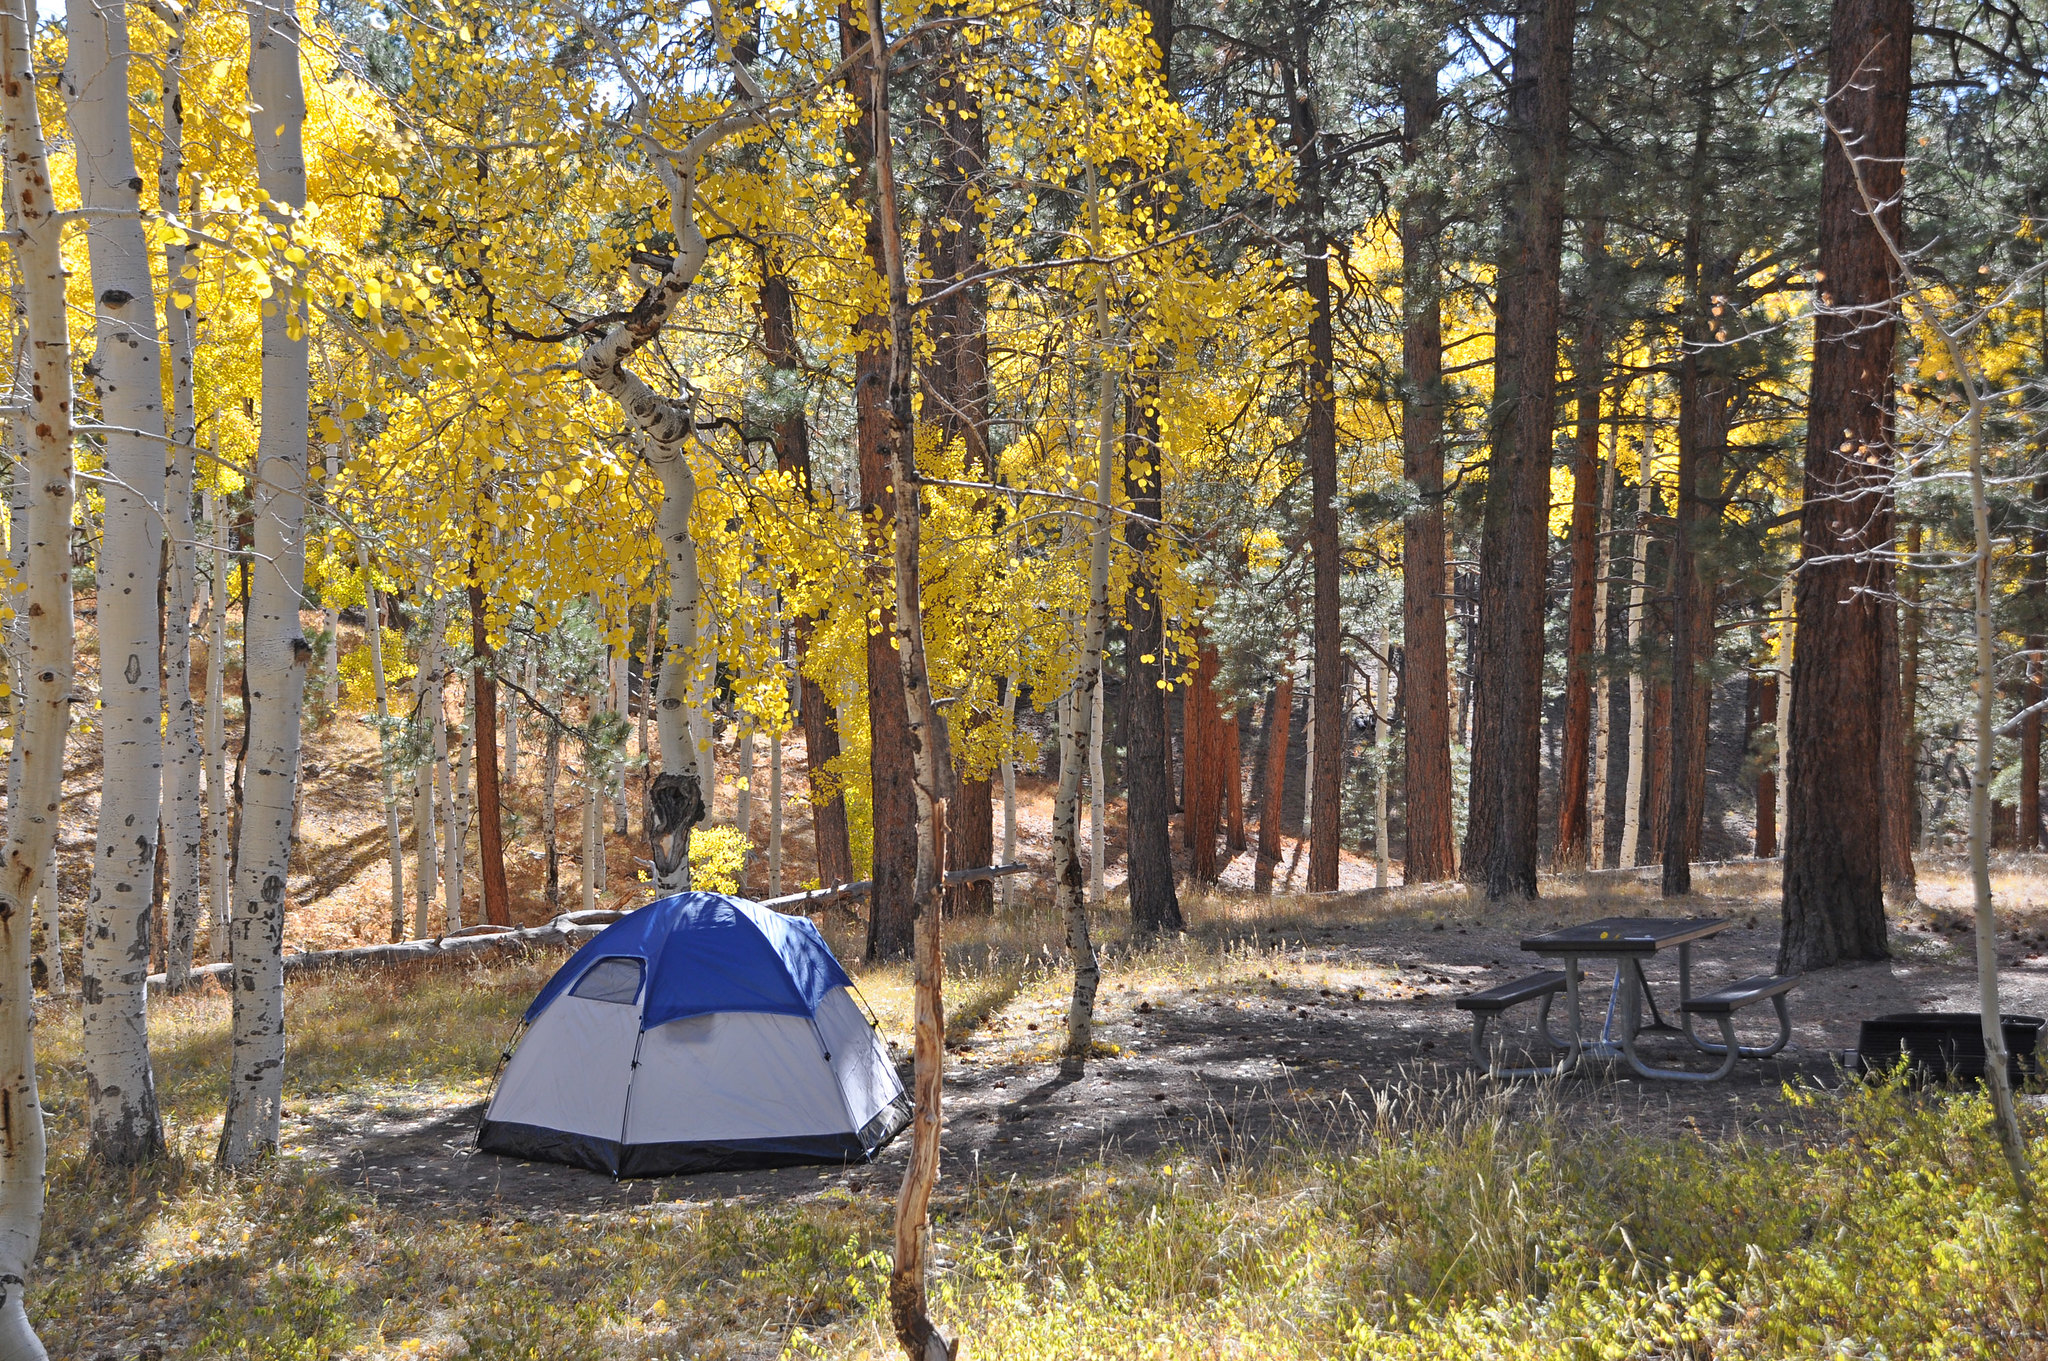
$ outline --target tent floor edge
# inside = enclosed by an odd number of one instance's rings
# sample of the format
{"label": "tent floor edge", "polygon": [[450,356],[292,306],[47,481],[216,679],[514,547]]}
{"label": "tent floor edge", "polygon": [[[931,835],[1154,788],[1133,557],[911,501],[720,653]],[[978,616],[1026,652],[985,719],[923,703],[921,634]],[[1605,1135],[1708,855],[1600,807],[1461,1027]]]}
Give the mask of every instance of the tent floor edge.
{"label": "tent floor edge", "polygon": [[524,1123],[485,1119],[478,1133],[477,1146],[480,1151],[530,1161],[546,1161],[581,1168],[615,1177],[620,1176],[622,1145],[618,1140],[561,1131]]}

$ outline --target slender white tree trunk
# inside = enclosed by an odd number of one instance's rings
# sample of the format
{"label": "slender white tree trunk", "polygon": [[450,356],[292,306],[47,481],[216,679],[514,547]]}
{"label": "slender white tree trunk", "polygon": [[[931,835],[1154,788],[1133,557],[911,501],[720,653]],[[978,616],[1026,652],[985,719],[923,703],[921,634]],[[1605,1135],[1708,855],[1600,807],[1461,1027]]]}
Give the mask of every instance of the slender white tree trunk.
{"label": "slender white tree trunk", "polygon": [[1606,867],[1608,781],[1610,772],[1611,687],[1610,672],[1606,665],[1609,576],[1612,570],[1612,508],[1615,494],[1617,421],[1609,426],[1596,521],[1596,554],[1593,655],[1601,661],[1595,675],[1592,720],[1593,763],[1588,822],[1591,845],[1590,866],[1596,869]]}
{"label": "slender white tree trunk", "polygon": [[[325,655],[322,662],[323,676],[322,690],[324,713],[330,719],[339,709],[340,613],[330,602],[323,606],[323,624],[327,634]],[[338,485],[340,461],[338,448],[331,444],[325,447],[323,469],[323,492],[330,507]]]}
{"label": "slender white tree trunk", "polygon": [[476,738],[475,725],[474,670],[464,669],[464,722],[454,731],[455,752],[449,764],[453,767],[454,786],[448,808],[445,898],[446,902],[446,930],[451,933],[462,929],[464,922],[464,897],[466,889],[466,842],[471,810],[470,786],[472,742]]}
{"label": "slender white tree trunk", "polygon": [[[165,690],[163,825],[166,839],[168,918],[166,973],[169,990],[181,991],[188,983],[202,901],[203,824],[202,751],[191,694],[191,639],[197,567],[192,506],[196,465],[196,422],[193,387],[194,327],[191,282],[184,277],[189,251],[173,240],[163,247],[167,288],[164,319],[172,405],[169,446],[165,460],[165,522],[169,539],[163,670]],[[177,214],[181,201],[183,25],[176,11],[164,15],[170,34],[161,62],[161,139],[157,207],[168,216]]]}
{"label": "slender white tree trunk", "polygon": [[[285,1055],[284,989],[281,952],[291,847],[289,832],[297,792],[304,688],[312,654],[299,625],[305,560],[303,531],[308,435],[309,376],[305,307],[296,282],[287,274],[262,322],[262,419],[252,493],[255,542],[251,602],[245,622],[245,673],[249,680],[248,751],[234,909],[231,923],[233,1028],[230,1087],[218,1154],[223,1166],[241,1166],[278,1147]],[[301,138],[305,109],[300,69],[300,33],[295,0],[250,0],[249,122],[259,183],[268,195],[275,230],[289,238],[292,221],[305,207],[305,171]],[[272,266],[283,271],[282,251]]]}
{"label": "slender white tree trunk", "polygon": [[[1628,632],[1628,643],[1630,655],[1628,761],[1619,866],[1632,867],[1637,864],[1640,839],[1640,817],[1648,735],[1645,676],[1636,658],[1641,638],[1646,594],[1648,535],[1641,528],[1633,537]],[[1654,486],[1650,474],[1650,441],[1646,434],[1640,477],[1638,526],[1645,523],[1653,505]]]}
{"label": "slender white tree trunk", "polygon": [[1090,789],[1090,840],[1089,905],[1098,908],[1103,904],[1105,896],[1106,837],[1105,832],[1105,794],[1103,772],[1104,687],[1098,681],[1093,697],[1088,749],[1088,777]]}
{"label": "slender white tree trunk", "polygon": [[[630,832],[629,813],[625,776],[626,740],[622,732],[618,761],[612,766],[609,776],[615,833],[623,837]],[[611,707],[624,721],[631,721],[630,679],[626,650],[620,649],[612,655],[610,665],[611,693]]]}
{"label": "slender white tree trunk", "polygon": [[741,892],[745,892],[753,856],[753,834],[752,829],[754,805],[752,783],[756,763],[755,734],[750,717],[743,713],[738,715],[741,726],[736,746],[737,772],[735,783],[735,825],[741,832],[745,849],[740,874]]}
{"label": "slender white tree trunk", "polygon": [[224,676],[228,659],[227,622],[231,593],[227,583],[231,560],[229,517],[215,495],[208,492],[205,505],[212,530],[209,630],[205,730],[207,816],[211,829],[209,953],[217,960],[227,960],[228,920],[231,895],[227,795]]}
{"label": "slender white tree trunk", "polygon": [[390,940],[395,943],[405,938],[406,913],[401,818],[392,770],[389,730],[389,694],[383,656],[382,609],[378,591],[372,576],[367,545],[358,540],[358,562],[363,581],[368,636],[380,748],[379,767],[387,833],[390,889]]}
{"label": "slender white tree trunk", "polygon": [[596,909],[602,874],[600,843],[600,791],[595,777],[594,764],[586,754],[583,786],[581,834],[582,840],[580,873],[583,911]]}
{"label": "slender white tree trunk", "polygon": [[[435,807],[438,817],[440,841],[439,860],[442,875],[443,933],[455,929],[454,924],[460,915],[459,902],[452,898],[451,890],[457,886],[459,849],[456,843],[455,807],[452,786],[445,680],[439,646],[441,635],[437,627],[437,682],[429,698],[428,712],[431,724]],[[437,610],[436,621],[441,623],[441,614]]]}
{"label": "slender white tree trunk", "polygon": [[558,834],[558,787],[560,772],[561,731],[559,725],[549,718],[544,739],[540,822],[545,866],[544,898],[551,911],[558,909],[560,900],[559,883],[560,864]]}
{"label": "slender white tree trunk", "polygon": [[783,890],[782,844],[783,826],[783,749],[784,735],[778,734],[769,737],[769,786],[768,790],[769,820],[767,849],[768,867],[768,896],[780,896]]}
{"label": "slender white tree trunk", "polygon": [[96,212],[85,228],[97,322],[92,367],[104,421],[103,454],[107,472],[97,573],[100,726],[103,746],[99,826],[82,955],[84,1053],[91,1148],[96,1157],[118,1166],[153,1158],[164,1147],[148,1044],[146,1003],[163,759],[161,645],[156,587],[162,551],[165,469],[162,356],[129,120],[129,33],[125,0],[67,0],[65,91],[74,141],[81,204]]}
{"label": "slender white tree trunk", "polygon": [[431,936],[431,909],[440,874],[435,784],[438,767],[436,740],[440,733],[442,634],[445,620],[438,600],[429,610],[429,620],[420,645],[420,657],[414,684],[415,706],[419,722],[427,724],[425,739],[419,749],[419,764],[414,778],[413,801],[416,863],[415,880],[414,937],[421,940]]}
{"label": "slender white tree trunk", "polygon": [[[1106,274],[1098,270],[1094,290],[1098,382],[1096,507],[1090,545],[1089,596],[1079,672],[1068,695],[1067,721],[1062,725],[1060,775],[1054,810],[1053,863],[1056,902],[1064,918],[1074,977],[1067,1018],[1066,1053],[1083,1059],[1091,1052],[1093,1008],[1101,976],[1091,937],[1076,846],[1079,784],[1097,713],[1103,650],[1108,626],[1107,589],[1110,550],[1116,382],[1108,351],[1112,335]],[[1093,162],[1088,167],[1088,214],[1091,249],[1100,249],[1099,190]]]}
{"label": "slender white tree trunk", "polygon": [[22,659],[24,685],[15,700],[16,746],[22,766],[0,856],[0,1097],[11,1117],[0,1129],[0,1360],[41,1361],[47,1356],[24,1310],[27,1283],[39,1243],[44,1204],[45,1132],[37,1085],[29,963],[31,899],[58,835],[65,744],[74,694],[73,627],[69,540],[73,509],[72,372],[61,239],[37,101],[33,49],[35,17],[28,0],[0,0],[0,136],[3,140],[8,226],[22,234],[13,249],[19,266],[29,362],[28,402],[19,422],[29,496],[25,517],[25,567],[15,605],[25,622]]}
{"label": "slender white tree trunk", "polygon": [[[1018,677],[1014,673],[1007,678],[1004,700],[1005,731],[1011,734],[1001,761],[1004,821],[1002,859],[1003,864],[1012,864],[1016,862],[1018,839],[1016,784],[1017,763],[1014,748],[1014,725],[1018,686]],[[1005,876],[1001,881],[1001,906],[1005,914],[1013,913],[1015,905],[1014,894],[1015,876]]]}
{"label": "slender white tree trunk", "polygon": [[692,829],[710,813],[715,765],[708,741],[700,746],[697,666],[699,587],[697,548],[689,526],[697,489],[693,472],[678,444],[658,457],[653,442],[645,440],[642,451],[661,479],[664,495],[660,513],[660,534],[668,570],[666,634],[656,707],[656,733],[662,774],[649,782],[646,819],[657,897],[689,890],[689,849]]}
{"label": "slender white tree trunk", "polygon": [[[29,573],[30,515],[35,499],[32,483],[32,451],[21,419],[6,424],[6,440],[12,468],[9,496],[9,557],[15,583],[25,582]],[[68,992],[61,950],[60,910],[61,894],[56,859],[56,835],[51,836],[38,881],[31,887],[31,909],[44,924],[42,953],[46,989],[53,998]],[[28,672],[30,648],[25,600],[9,598],[12,615],[6,622],[8,677],[12,694],[8,704],[10,718],[19,723],[29,688]],[[11,742],[8,763],[7,804],[10,821],[23,806],[23,741]],[[32,344],[26,327],[17,334],[16,392],[29,393],[32,381]],[[28,301],[18,274],[10,293],[17,317],[26,315]],[[9,225],[16,223],[10,200]]]}

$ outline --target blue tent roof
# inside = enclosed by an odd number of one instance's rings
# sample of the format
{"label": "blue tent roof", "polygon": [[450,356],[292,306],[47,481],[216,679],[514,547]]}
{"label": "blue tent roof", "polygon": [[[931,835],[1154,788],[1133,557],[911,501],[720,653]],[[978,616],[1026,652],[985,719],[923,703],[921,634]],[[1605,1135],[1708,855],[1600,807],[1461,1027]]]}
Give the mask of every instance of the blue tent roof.
{"label": "blue tent roof", "polygon": [[647,994],[642,1013],[643,1030],[688,1016],[734,1011],[813,1016],[819,1003],[833,990],[851,982],[810,919],[782,914],[748,901],[713,893],[687,893],[660,899],[625,916],[583,945],[545,985],[524,1015],[530,1023],[601,958],[634,957],[645,961]]}

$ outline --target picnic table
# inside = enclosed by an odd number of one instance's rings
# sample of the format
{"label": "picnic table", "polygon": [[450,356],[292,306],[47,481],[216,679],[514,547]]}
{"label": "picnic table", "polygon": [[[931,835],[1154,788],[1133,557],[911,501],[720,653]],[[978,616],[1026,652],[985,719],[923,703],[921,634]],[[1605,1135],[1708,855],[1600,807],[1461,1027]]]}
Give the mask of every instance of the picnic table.
{"label": "picnic table", "polygon": [[[1791,1038],[1786,995],[1797,982],[1797,975],[1752,977],[1696,997],[1692,991],[1692,946],[1725,930],[1733,923],[1721,918],[1612,917],[1565,927],[1522,939],[1520,948],[1541,957],[1563,961],[1562,972],[1546,972],[1460,999],[1457,1005],[1475,1015],[1474,1052],[1494,1075],[1566,1074],[1588,1059],[1621,1059],[1644,1078],[1678,1081],[1712,1081],[1727,1076],[1738,1057],[1762,1057],[1779,1052]],[[1486,1022],[1512,1005],[1539,998],[1543,1000],[1542,1034],[1563,1056],[1551,1068],[1527,1070],[1498,1069],[1483,1046]],[[1676,1034],[1721,1062],[1710,1072],[1651,1065],[1637,1052],[1636,1041],[1643,1034]],[[1583,1033],[1582,965],[1587,960],[1612,960],[1613,981],[1599,1035],[1588,1040]],[[1772,1000],[1779,1020],[1779,1036],[1767,1046],[1742,1046],[1733,1029],[1733,1014],[1750,1003]],[[1666,1019],[1651,990],[1643,966],[1662,952],[1676,949],[1678,964],[1677,1025]],[[1560,990],[1567,999],[1568,1038],[1560,1040],[1549,1031],[1549,1004]],[[1718,1022],[1720,1041],[1705,1039],[1694,1031],[1695,1018],[1705,1016]]]}

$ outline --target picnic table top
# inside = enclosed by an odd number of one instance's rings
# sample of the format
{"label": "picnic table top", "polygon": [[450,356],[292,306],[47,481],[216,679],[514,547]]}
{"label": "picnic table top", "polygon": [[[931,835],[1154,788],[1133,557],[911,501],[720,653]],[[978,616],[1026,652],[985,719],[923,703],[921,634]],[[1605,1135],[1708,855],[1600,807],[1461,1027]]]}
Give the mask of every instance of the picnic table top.
{"label": "picnic table top", "polygon": [[1522,939],[1520,949],[1541,955],[1644,955],[1711,936],[1733,924],[1730,919],[1699,917],[1676,919],[1641,917],[1612,917],[1570,926]]}

